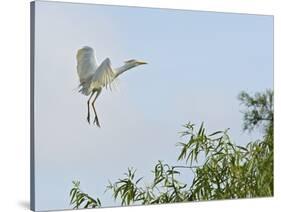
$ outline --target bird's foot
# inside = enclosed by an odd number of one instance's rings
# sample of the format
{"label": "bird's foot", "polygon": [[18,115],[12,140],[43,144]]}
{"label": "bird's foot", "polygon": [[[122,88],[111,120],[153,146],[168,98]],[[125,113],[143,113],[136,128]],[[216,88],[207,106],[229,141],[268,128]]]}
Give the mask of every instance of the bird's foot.
{"label": "bird's foot", "polygon": [[97,116],[96,116],[94,120],[93,124],[96,124],[100,129],[100,124],[98,119]]}
{"label": "bird's foot", "polygon": [[87,119],[87,120],[90,125],[90,116],[88,114]]}

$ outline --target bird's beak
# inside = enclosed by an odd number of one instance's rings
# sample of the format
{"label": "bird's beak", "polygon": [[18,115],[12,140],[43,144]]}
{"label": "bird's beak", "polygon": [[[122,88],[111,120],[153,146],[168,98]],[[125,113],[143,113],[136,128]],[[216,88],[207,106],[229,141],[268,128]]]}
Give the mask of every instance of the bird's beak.
{"label": "bird's beak", "polygon": [[142,61],[138,61],[138,64],[140,65],[149,64],[146,62]]}

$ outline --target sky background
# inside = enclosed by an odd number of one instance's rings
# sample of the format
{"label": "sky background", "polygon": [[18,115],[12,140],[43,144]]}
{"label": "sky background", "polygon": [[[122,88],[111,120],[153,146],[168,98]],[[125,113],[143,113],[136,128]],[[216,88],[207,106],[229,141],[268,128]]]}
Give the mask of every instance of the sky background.
{"label": "sky background", "polygon": [[[119,202],[114,202],[110,192],[103,194],[109,180],[116,181],[130,167],[136,167],[138,176],[144,176],[144,182],[148,183],[152,176],[151,171],[159,159],[174,165],[180,150],[174,145],[180,141],[178,132],[183,130],[182,125],[190,121],[199,125],[203,120],[209,132],[230,128],[230,136],[237,144],[244,144],[259,137],[259,133],[249,134],[242,132],[242,108],[237,99],[239,92],[244,90],[252,94],[273,87],[273,16],[266,16],[175,10],[77,4],[37,1],[35,19],[35,208],[39,210],[72,208],[69,204],[69,192],[72,186],[72,180],[80,180],[83,191],[101,199],[103,207],[119,205]],[[114,67],[122,66],[124,60],[135,59],[146,60],[149,64],[135,68],[120,76],[118,90],[112,92],[104,89],[96,102],[101,128],[90,125],[86,121],[88,97],[81,95],[76,89],[79,83],[76,67],[76,50],[86,45],[94,47],[99,62],[109,56]],[[193,179],[190,172],[183,175],[186,181]]]}

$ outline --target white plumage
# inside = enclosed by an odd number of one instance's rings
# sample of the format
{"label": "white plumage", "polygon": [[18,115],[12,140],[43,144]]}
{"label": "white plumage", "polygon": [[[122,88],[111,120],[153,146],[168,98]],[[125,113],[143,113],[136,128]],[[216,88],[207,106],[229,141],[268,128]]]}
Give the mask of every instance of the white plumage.
{"label": "white plumage", "polygon": [[79,77],[80,85],[80,92],[86,96],[90,95],[88,102],[88,112],[87,119],[90,124],[90,101],[95,92],[96,95],[92,103],[93,109],[95,113],[94,125],[96,123],[99,128],[100,126],[94,104],[101,91],[103,87],[111,89],[111,85],[114,80],[121,74],[130,69],[143,64],[148,64],[145,62],[139,61],[134,59],[126,61],[124,65],[116,69],[112,68],[111,62],[109,58],[106,58],[99,66],[96,59],[94,50],[90,47],[86,46],[78,50],[76,57],[77,61],[77,72]]}
{"label": "white plumage", "polygon": [[77,61],[77,69],[80,81],[80,83],[85,82],[89,76],[90,76],[96,71],[97,67],[98,67],[96,58],[94,52],[94,50],[90,47],[85,47],[83,48],[78,50],[76,57]]}

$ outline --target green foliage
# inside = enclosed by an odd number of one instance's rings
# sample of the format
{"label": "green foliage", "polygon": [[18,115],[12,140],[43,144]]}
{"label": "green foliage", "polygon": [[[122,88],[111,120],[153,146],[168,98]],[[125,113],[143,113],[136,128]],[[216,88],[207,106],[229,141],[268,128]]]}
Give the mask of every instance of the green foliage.
{"label": "green foliage", "polygon": [[122,200],[121,205],[129,205],[133,202],[139,201],[138,200],[142,194],[140,193],[142,193],[137,186],[140,181],[143,178],[139,178],[139,179],[135,181],[135,170],[131,169],[128,169],[128,173],[124,173],[125,177],[124,179],[120,179],[115,183],[114,184],[110,183],[108,187],[107,185],[107,189],[109,189],[113,190],[115,200],[119,196],[120,196]]}
{"label": "green foliage", "polygon": [[[194,132],[193,127],[190,129],[190,125],[186,125],[187,131],[183,133],[189,136],[187,143],[181,143],[182,149],[179,159],[184,160],[191,165],[197,164],[198,166],[195,170],[195,175],[189,191],[188,201],[201,200],[230,199],[235,198],[245,198],[250,197],[273,196],[273,151],[270,150],[272,140],[268,139],[248,143],[245,147],[239,146],[232,142],[227,134],[228,130],[215,132],[208,135],[202,123],[198,132]],[[203,156],[203,162],[199,165],[197,159],[201,152]]]}
{"label": "green foliage", "polygon": [[175,177],[181,173],[175,169],[177,167],[171,167],[167,164],[163,164],[160,160],[153,169],[154,177],[153,181],[150,186],[143,187],[139,186],[139,184],[143,178],[138,178],[138,180],[134,181],[135,173],[132,169],[128,169],[128,173],[124,174],[125,178],[119,180],[113,184],[112,183],[106,188],[113,191],[113,195],[115,200],[119,197],[121,200],[121,205],[130,205],[131,203],[138,204],[156,204],[172,202],[182,202],[185,198],[186,195],[184,190],[187,185],[180,182]]}
{"label": "green foliage", "polygon": [[[256,197],[273,196],[273,92],[268,90],[264,93],[257,93],[253,97],[243,91],[239,96],[239,99],[246,108],[244,112],[244,130],[251,131],[261,125],[264,130],[264,136],[259,140],[250,142],[245,146],[236,145],[230,138],[228,134],[229,129],[208,133],[203,122],[196,131],[196,125],[191,123],[184,125],[184,130],[180,133],[184,141],[177,144],[180,149],[178,160],[185,163],[185,165],[177,165],[171,166],[160,161],[153,167],[153,180],[147,186],[143,182],[143,178],[136,177],[136,170],[132,168],[127,171],[124,176],[113,183],[109,183],[107,187],[107,191],[112,191],[115,200],[120,200],[121,205],[150,204],[156,204],[177,202],[241,198]],[[95,200],[85,193],[81,192],[79,182],[73,182],[74,186],[70,193],[71,199],[71,204],[77,208],[98,207],[101,205],[99,199]],[[193,174],[193,180],[190,186],[186,183],[180,181],[178,178],[183,171],[189,169]]]}
{"label": "green foliage", "polygon": [[80,190],[80,182],[78,181],[73,181],[73,187],[70,192],[70,196],[71,200],[70,199],[70,204],[74,206],[73,209],[84,208],[93,208],[100,207],[101,205],[101,203],[99,199],[97,198],[96,200]]}
{"label": "green foliage", "polygon": [[259,126],[262,125],[266,128],[267,127],[273,126],[273,119],[274,115],[273,110],[273,91],[269,90],[267,90],[263,93],[257,93],[253,96],[251,96],[247,93],[243,91],[239,94],[238,98],[241,102],[246,108],[247,109],[243,112],[244,114],[244,130],[248,130],[250,131]]}

